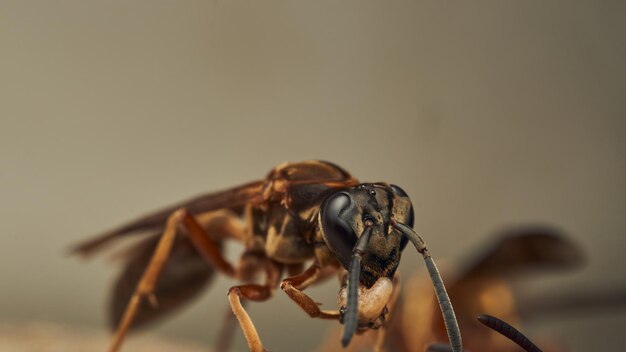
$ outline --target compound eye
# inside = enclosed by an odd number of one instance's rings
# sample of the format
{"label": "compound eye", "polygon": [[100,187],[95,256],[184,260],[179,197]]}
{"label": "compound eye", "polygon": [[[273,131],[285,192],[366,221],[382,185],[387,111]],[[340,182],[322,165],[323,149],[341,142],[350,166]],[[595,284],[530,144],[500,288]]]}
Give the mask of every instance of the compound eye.
{"label": "compound eye", "polygon": [[[404,223],[408,226],[412,228],[414,224],[414,212],[413,207],[411,202],[410,208],[404,221]],[[406,197],[408,200],[408,195],[403,189],[396,185],[391,184],[390,187],[393,193],[397,196],[402,197]],[[400,247],[402,251],[405,248],[408,243],[408,238],[404,237],[403,237],[401,241]]]}
{"label": "compound eye", "polygon": [[[410,204],[410,208],[407,214],[407,218],[403,220],[404,223],[410,227],[413,227],[414,223],[414,212],[413,207],[411,202]],[[403,189],[396,185],[391,184],[390,187],[393,192],[396,196],[403,197],[409,199],[408,195]],[[410,203],[410,198],[409,201]]]}
{"label": "compound eye", "polygon": [[357,241],[357,237],[350,223],[357,217],[358,211],[355,203],[350,195],[345,192],[338,192],[327,198],[322,204],[320,217],[322,228],[322,233],[326,243],[344,267],[344,268],[349,269],[351,255],[354,247]]}
{"label": "compound eye", "polygon": [[396,185],[392,184],[390,186],[394,194],[395,194],[402,197],[407,197],[408,199],[408,194],[400,187]]}

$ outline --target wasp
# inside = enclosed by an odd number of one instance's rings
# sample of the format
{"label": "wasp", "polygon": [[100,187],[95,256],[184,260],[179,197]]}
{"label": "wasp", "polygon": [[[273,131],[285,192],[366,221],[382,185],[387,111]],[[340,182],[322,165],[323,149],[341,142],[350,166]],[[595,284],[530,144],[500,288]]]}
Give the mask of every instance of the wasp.
{"label": "wasp", "polygon": [[[403,250],[410,241],[422,255],[433,282],[453,350],[462,351],[461,339],[453,309],[436,266],[423,240],[412,228],[414,220],[413,206],[406,192],[396,185],[385,183],[361,183],[341,167],[326,161],[306,161],[294,163],[284,163],[273,168],[265,178],[223,191],[200,196],[147,215],[77,246],[73,251],[84,256],[89,256],[112,242],[135,233],[148,232],[154,233],[127,252],[125,268],[114,286],[110,311],[112,324],[116,327],[109,352],[119,351],[127,331],[158,318],[194,298],[216,272],[241,281],[228,290],[228,301],[251,351],[263,351],[264,347],[244,304],[246,300],[259,302],[269,300],[278,287],[312,318],[337,320],[345,326],[341,345],[347,346],[355,333],[380,329],[379,341],[384,341],[385,321],[399,289],[399,279],[396,273]],[[303,292],[308,286],[319,283],[336,274],[341,278],[340,307],[334,310],[322,310],[313,298]],[[225,259],[222,252],[223,243],[230,240],[240,242],[245,247],[238,263],[234,265]],[[264,273],[265,283],[253,283],[254,277]]]}

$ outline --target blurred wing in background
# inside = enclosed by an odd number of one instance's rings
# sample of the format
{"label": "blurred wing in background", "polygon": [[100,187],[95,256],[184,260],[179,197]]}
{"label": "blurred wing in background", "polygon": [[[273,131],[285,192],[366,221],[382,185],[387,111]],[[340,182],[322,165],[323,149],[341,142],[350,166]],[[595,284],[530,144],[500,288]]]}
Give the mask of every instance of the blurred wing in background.
{"label": "blurred wing in background", "polygon": [[491,244],[485,246],[481,249],[475,251],[474,257],[467,261],[467,265],[462,265],[461,272],[455,284],[460,285],[467,281],[472,281],[487,277],[511,278],[518,275],[528,273],[534,270],[541,271],[556,269],[571,269],[584,264],[584,256],[579,248],[569,241],[564,233],[554,228],[545,226],[522,226],[503,230],[495,236],[496,240]]}
{"label": "blurred wing in background", "polygon": [[[477,315],[483,313],[494,314],[510,322],[519,323],[517,304],[511,284],[518,281],[526,274],[535,273],[556,269],[570,269],[581,265],[584,261],[582,253],[576,246],[569,242],[564,234],[550,227],[538,226],[526,226],[506,229],[495,236],[496,240],[473,252],[470,260],[455,271],[443,270],[444,279],[448,278],[448,291],[456,312],[461,331],[464,338],[464,347],[471,351],[515,351],[517,346],[481,325],[476,319]],[[436,342],[447,343],[446,330],[438,311],[438,307],[427,278],[423,275],[417,275],[407,281],[401,303],[391,316],[390,329],[386,344],[394,351],[423,351],[425,345]]]}

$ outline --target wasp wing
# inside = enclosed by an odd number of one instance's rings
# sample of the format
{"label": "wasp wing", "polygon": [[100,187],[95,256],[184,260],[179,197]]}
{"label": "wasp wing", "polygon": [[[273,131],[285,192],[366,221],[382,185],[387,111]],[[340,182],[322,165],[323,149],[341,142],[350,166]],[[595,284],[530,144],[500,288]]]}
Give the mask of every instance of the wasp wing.
{"label": "wasp wing", "polygon": [[[550,271],[570,269],[584,262],[583,255],[579,248],[569,241],[564,233],[554,228],[546,226],[523,226],[509,228],[500,232],[492,242],[471,253],[473,256],[462,265],[458,277],[449,286],[449,294],[459,317],[459,322],[466,334],[473,337],[465,341],[465,348],[472,350],[494,350],[503,351],[507,350],[508,341],[493,338],[494,332],[486,329],[475,320],[476,315],[484,313],[496,314],[507,321],[518,323],[516,296],[512,284],[527,275]],[[446,331],[442,321],[434,325],[440,337]],[[484,341],[493,341],[492,345],[486,346]]]}
{"label": "wasp wing", "polygon": [[[179,309],[196,297],[206,288],[214,275],[214,268],[201,258],[188,239],[183,236],[177,236],[173,245],[171,254],[161,273],[154,292],[158,305],[153,307],[146,299],[141,303],[137,315],[133,321],[131,329],[145,325]],[[121,320],[128,304],[151,258],[160,239],[160,235],[156,234],[141,241],[128,252],[127,261],[113,288],[110,304],[110,322],[112,329],[116,328]],[[216,244],[221,246],[221,242]]]}
{"label": "wasp wing", "polygon": [[499,234],[496,241],[474,255],[473,259],[467,260],[468,264],[460,266],[464,268],[456,284],[488,277],[504,277],[511,278],[519,274],[534,270],[563,269],[569,269],[581,265],[584,261],[584,257],[579,248],[569,241],[561,231],[547,226],[526,226],[506,229]]}
{"label": "wasp wing", "polygon": [[162,209],[146,215],[111,231],[102,234],[92,239],[82,243],[73,248],[72,253],[76,253],[82,255],[87,256],[111,241],[128,234],[132,233],[148,231],[162,231],[169,215],[177,209],[184,207],[190,213],[194,215],[220,209],[229,209],[239,213],[248,202],[260,201],[262,197],[261,193],[262,191],[263,181],[255,181],[250,183],[223,191],[199,196]]}

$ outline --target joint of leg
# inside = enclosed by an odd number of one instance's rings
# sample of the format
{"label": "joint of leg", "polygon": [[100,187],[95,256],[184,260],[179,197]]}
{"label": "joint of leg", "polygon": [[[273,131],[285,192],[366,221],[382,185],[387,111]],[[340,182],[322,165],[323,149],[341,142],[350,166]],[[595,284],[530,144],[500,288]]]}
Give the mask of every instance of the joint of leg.
{"label": "joint of leg", "polygon": [[183,207],[176,209],[172,214],[172,218],[179,220],[182,220],[188,213],[187,209]]}
{"label": "joint of leg", "polygon": [[280,286],[281,290],[286,291],[291,288],[293,288],[293,285],[291,281],[289,280],[283,280]]}
{"label": "joint of leg", "polygon": [[235,295],[239,296],[240,297],[242,296],[240,288],[236,286],[234,286],[229,289],[227,293],[228,296]]}
{"label": "joint of leg", "polygon": [[311,319],[312,318],[316,318],[320,317],[322,313],[321,312],[318,307],[318,309],[314,310],[307,311],[307,312]]}
{"label": "joint of leg", "polygon": [[152,287],[153,285],[148,286],[147,284],[143,284],[145,285],[141,285],[137,288],[136,293],[139,297],[145,297],[150,295],[154,293],[154,288]]}

